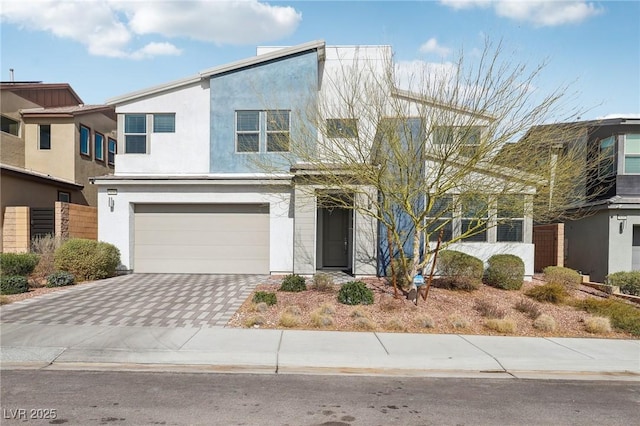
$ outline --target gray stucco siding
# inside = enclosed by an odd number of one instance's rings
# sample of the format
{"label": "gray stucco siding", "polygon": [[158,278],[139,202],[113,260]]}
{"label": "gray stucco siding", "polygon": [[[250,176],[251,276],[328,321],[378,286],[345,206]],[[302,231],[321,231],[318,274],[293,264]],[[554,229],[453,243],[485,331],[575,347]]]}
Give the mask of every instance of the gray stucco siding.
{"label": "gray stucco siding", "polygon": [[299,141],[309,134],[310,122],[305,115],[309,105],[316,103],[318,91],[318,59],[317,52],[313,51],[212,77],[210,81],[211,107],[210,173],[229,172],[262,172],[256,169],[256,162],[274,162],[283,171],[288,171],[290,162],[279,154],[265,152],[266,131],[262,127],[260,136],[261,142],[261,153],[236,153],[235,142],[235,110],[291,110],[290,136],[292,141]]}

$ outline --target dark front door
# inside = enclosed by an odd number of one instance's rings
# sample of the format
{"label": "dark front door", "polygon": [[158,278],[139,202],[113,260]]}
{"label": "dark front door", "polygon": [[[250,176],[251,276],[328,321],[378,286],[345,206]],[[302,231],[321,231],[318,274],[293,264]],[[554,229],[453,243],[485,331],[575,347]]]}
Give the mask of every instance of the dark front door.
{"label": "dark front door", "polygon": [[339,208],[327,208],[322,210],[323,230],[322,253],[323,267],[348,268],[349,264],[348,260],[349,248],[349,224],[350,210]]}

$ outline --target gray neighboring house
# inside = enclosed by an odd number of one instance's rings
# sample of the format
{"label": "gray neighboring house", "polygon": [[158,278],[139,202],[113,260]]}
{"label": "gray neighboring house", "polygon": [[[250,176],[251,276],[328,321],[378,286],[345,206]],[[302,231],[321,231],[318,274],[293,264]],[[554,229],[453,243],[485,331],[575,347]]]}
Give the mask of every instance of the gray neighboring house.
{"label": "gray neighboring house", "polygon": [[621,117],[598,120],[558,124],[549,126],[578,125],[583,129],[576,143],[586,144],[591,154],[590,158],[597,158],[600,163],[587,178],[588,202],[581,206],[590,208],[590,214],[578,219],[565,222],[565,266],[578,270],[590,277],[592,281],[603,282],[608,274],[621,271],[640,270],[640,118]]}

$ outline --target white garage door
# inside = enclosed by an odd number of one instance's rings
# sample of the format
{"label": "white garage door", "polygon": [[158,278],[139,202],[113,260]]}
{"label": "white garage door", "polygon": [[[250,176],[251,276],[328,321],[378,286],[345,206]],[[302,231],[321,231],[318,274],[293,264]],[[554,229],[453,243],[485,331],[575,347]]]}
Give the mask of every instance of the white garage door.
{"label": "white garage door", "polygon": [[269,205],[244,205],[187,204],[183,205],[165,204],[137,204],[135,208],[134,271],[140,273],[252,273],[262,274],[269,273]]}

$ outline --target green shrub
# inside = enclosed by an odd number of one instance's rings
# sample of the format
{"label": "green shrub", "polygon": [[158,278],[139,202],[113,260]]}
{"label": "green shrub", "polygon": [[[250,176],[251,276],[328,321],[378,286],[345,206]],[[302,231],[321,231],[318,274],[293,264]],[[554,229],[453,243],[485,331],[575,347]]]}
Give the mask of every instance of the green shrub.
{"label": "green shrub", "polygon": [[437,265],[440,278],[434,282],[435,286],[447,288],[465,290],[469,291],[477,289],[482,283],[482,278],[484,270],[484,266],[482,261],[475,257],[462,252],[451,250],[443,250],[438,254]]}
{"label": "green shrub", "polygon": [[544,279],[547,283],[555,283],[560,284],[570,289],[577,289],[580,285],[582,281],[582,276],[576,271],[572,269],[564,267],[556,266],[550,266],[543,269]]}
{"label": "green shrub", "polygon": [[76,238],[68,240],[57,249],[54,256],[54,264],[56,269],[74,274],[77,279],[82,280],[90,280],[101,279],[115,276],[117,267],[120,263],[120,252],[116,247],[108,243],[93,240]]}
{"label": "green shrub", "polygon": [[253,296],[252,301],[254,304],[264,303],[269,306],[277,304],[277,299],[276,294],[272,292],[260,291],[256,291]]}
{"label": "green shrub", "polygon": [[25,276],[15,275],[7,276],[3,275],[0,278],[0,294],[5,295],[24,293],[28,291],[28,282]]}
{"label": "green shrub", "polygon": [[74,275],[68,272],[59,271],[51,274],[47,277],[47,287],[58,287],[67,286],[75,284],[75,279]]}
{"label": "green shrub", "polygon": [[621,301],[610,299],[597,299],[589,298],[577,302],[576,306],[581,309],[593,314],[610,318],[613,327],[640,337],[640,309]]}
{"label": "green shrub", "polygon": [[8,276],[27,276],[32,273],[39,261],[39,255],[32,253],[0,253],[0,274]]}
{"label": "green shrub", "polygon": [[305,291],[306,287],[305,278],[299,275],[295,274],[291,274],[286,276],[283,280],[279,289],[280,291],[293,292],[298,292]]}
{"label": "green shrub", "polygon": [[494,287],[509,290],[518,290],[522,287],[524,278],[524,263],[520,257],[510,254],[497,254],[492,256],[488,260],[488,267],[486,273],[486,283]]}
{"label": "green shrub", "polygon": [[374,299],[372,290],[366,287],[365,283],[358,281],[351,281],[343,284],[338,293],[338,301],[343,304],[350,305],[368,305],[373,303]]}
{"label": "green shrub", "polygon": [[558,304],[564,301],[568,295],[565,287],[560,284],[554,283],[548,283],[550,284],[540,285],[532,288],[528,290],[525,294],[530,297],[540,302],[549,302],[554,304]]}
{"label": "green shrub", "polygon": [[634,271],[630,272],[618,272],[608,275],[606,279],[606,283],[613,286],[617,286],[620,288],[620,292],[630,295],[640,296],[640,271]]}

